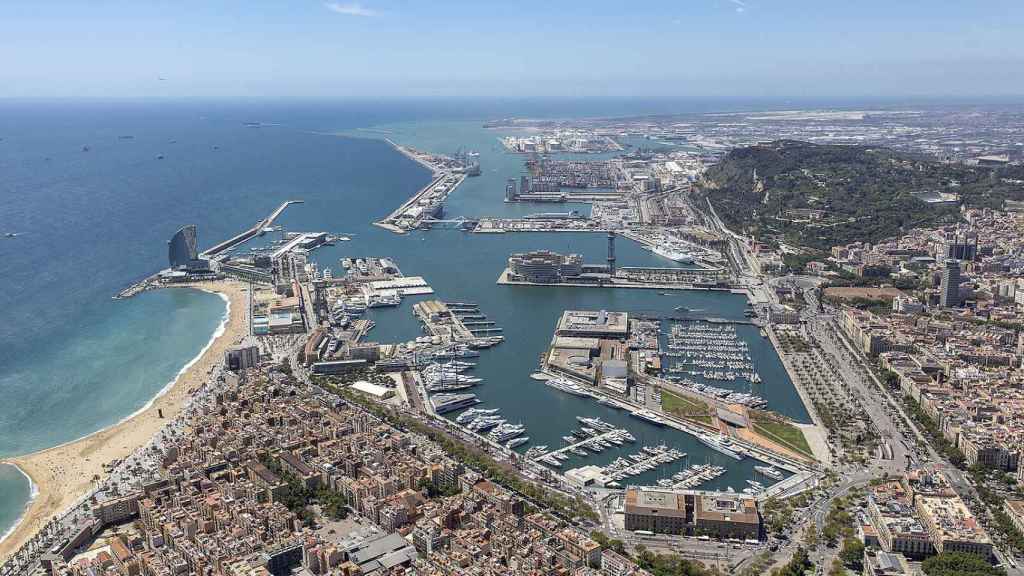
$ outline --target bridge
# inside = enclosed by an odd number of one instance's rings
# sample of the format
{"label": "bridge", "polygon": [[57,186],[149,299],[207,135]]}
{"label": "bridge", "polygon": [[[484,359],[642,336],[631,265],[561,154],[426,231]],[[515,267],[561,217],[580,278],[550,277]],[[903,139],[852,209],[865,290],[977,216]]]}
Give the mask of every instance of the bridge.
{"label": "bridge", "polygon": [[289,205],[304,202],[301,200],[289,200],[282,204],[266,218],[260,221],[251,228],[206,250],[200,254],[200,258],[209,259],[215,257],[221,253],[237,246],[260,234],[264,228],[272,225],[273,223]]}

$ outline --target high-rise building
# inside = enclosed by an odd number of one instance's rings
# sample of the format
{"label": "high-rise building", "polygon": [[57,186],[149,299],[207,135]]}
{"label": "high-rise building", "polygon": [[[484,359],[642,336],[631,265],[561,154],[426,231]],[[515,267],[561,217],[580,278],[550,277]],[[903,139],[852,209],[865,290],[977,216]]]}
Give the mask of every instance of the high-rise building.
{"label": "high-rise building", "polygon": [[190,266],[194,261],[198,260],[197,245],[197,230],[196,225],[185,225],[177,231],[168,243],[169,246],[168,251],[170,267],[173,269],[186,268]]}
{"label": "high-rise building", "polygon": [[260,366],[260,359],[258,346],[236,346],[225,351],[224,360],[225,367],[229,370],[234,371],[241,371]]}
{"label": "high-rise building", "polygon": [[520,194],[526,194],[530,193],[531,189],[530,182],[529,178],[523,174],[520,179],[520,185],[519,190]]}
{"label": "high-rise building", "polygon": [[944,266],[942,276],[940,287],[940,306],[946,308],[960,306],[959,288],[961,279],[960,270],[960,261],[952,259],[947,259]]}
{"label": "high-rise building", "polygon": [[952,241],[946,244],[946,258],[950,259],[972,261],[978,256],[978,238],[975,234],[972,239],[967,233],[963,235],[957,234]]}

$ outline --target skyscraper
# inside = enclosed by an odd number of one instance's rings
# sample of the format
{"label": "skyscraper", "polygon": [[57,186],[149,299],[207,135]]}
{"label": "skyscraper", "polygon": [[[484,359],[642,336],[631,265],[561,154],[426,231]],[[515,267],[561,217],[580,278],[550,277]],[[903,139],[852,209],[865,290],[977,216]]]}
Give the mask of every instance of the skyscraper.
{"label": "skyscraper", "polygon": [[959,287],[961,278],[960,273],[960,261],[953,259],[947,259],[943,270],[940,288],[940,306],[946,308],[960,306]]}
{"label": "skyscraper", "polygon": [[179,229],[174,235],[168,243],[168,254],[170,267],[174,269],[187,268],[198,259],[197,246],[197,230],[196,225],[186,225]]}

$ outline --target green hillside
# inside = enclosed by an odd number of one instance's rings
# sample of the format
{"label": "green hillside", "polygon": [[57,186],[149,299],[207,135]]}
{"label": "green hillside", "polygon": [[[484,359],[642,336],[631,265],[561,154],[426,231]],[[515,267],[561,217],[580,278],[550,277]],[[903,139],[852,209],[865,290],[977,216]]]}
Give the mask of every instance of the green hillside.
{"label": "green hillside", "polygon": [[899,153],[887,149],[862,146],[821,145],[789,140],[731,150],[720,163],[709,168],[700,187],[724,222],[733,229],[754,235],[764,241],[775,241],[822,250],[857,240],[876,241],[897,235],[902,227],[908,229],[916,226],[957,220],[958,205],[925,203],[918,196],[941,193],[957,194],[968,206],[1002,207],[1005,199],[1024,200],[1024,168],[1017,166],[994,168],[948,164]]}

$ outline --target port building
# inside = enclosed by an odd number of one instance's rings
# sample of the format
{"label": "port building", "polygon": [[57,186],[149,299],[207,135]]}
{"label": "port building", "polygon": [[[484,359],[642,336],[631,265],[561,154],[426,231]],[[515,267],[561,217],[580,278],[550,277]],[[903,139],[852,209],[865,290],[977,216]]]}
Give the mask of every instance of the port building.
{"label": "port building", "polygon": [[626,492],[624,506],[625,528],[632,531],[643,530],[661,534],[694,535],[705,535],[723,538],[760,539],[761,521],[755,498],[744,494],[691,490],[666,490],[647,487],[629,487]]}
{"label": "port building", "polygon": [[583,273],[583,263],[582,256],[578,254],[571,254],[565,255],[545,250],[512,254],[508,260],[508,266],[512,280],[540,283],[557,283],[578,277]]}
{"label": "port building", "polygon": [[610,339],[625,339],[628,331],[628,314],[624,312],[568,310],[564,312],[558,324],[556,331],[557,336]]}

